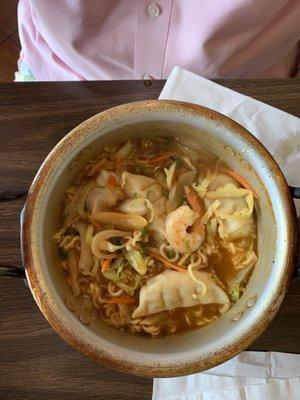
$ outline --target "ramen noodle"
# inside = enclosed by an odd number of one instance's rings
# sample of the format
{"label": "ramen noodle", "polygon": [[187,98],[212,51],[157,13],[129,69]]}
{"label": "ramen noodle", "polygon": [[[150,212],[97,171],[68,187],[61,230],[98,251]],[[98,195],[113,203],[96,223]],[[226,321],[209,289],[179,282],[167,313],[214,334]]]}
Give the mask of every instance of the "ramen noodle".
{"label": "ramen noodle", "polygon": [[186,147],[178,140],[162,137],[151,138],[146,137],[131,140],[114,147],[108,147],[94,159],[90,160],[84,171],[66,191],[58,229],[54,236],[66,280],[73,294],[94,317],[113,327],[130,332],[155,337],[177,334],[207,325],[221,316],[241,297],[257,260],[257,233],[254,207],[257,195],[247,181],[220,160],[210,154],[196,152]]}

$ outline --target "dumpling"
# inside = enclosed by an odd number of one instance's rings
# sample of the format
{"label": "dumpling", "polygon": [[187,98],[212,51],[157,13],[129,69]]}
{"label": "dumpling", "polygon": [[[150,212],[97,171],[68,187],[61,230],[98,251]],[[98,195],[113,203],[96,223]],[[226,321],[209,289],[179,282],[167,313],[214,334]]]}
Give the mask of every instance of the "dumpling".
{"label": "dumpling", "polygon": [[109,209],[117,203],[120,198],[119,194],[117,192],[106,187],[99,187],[92,189],[89,193],[87,197],[86,203],[89,214],[93,214],[99,211],[103,211]]}
{"label": "dumpling", "polygon": [[232,240],[241,239],[247,237],[253,233],[254,225],[254,221],[252,216],[243,218],[239,219],[235,218],[219,219],[219,227],[218,231],[221,238]]}
{"label": "dumpling", "polygon": [[227,295],[215,282],[208,272],[200,271],[194,271],[193,274],[197,281],[201,281],[201,284],[195,282],[188,273],[167,270],[151,278],[147,282],[141,289],[139,299],[139,306],[133,312],[132,317],[137,318],[164,311],[182,307],[185,308],[195,306],[201,304],[221,304],[220,312],[224,312],[230,307],[230,302]]}
{"label": "dumpling", "polygon": [[167,199],[165,195],[162,187],[155,179],[141,175],[137,175],[126,172],[122,173],[122,187],[128,197],[133,198],[137,198],[148,199],[151,203],[153,207],[153,221],[148,225],[148,229],[152,232],[156,241],[159,242],[164,238],[163,232],[164,228],[164,220],[166,215],[167,207]]}
{"label": "dumpling", "polygon": [[150,201],[152,201],[159,197],[162,190],[161,186],[155,179],[145,176],[132,174],[128,172],[123,172],[122,177],[122,187],[128,197],[133,198],[149,198]]}
{"label": "dumpling", "polygon": [[215,190],[208,191],[205,196],[205,202],[207,207],[217,200],[219,201],[219,205],[215,211],[219,226],[219,234],[222,239],[234,240],[249,236],[253,232],[254,226],[254,222],[253,213],[254,201],[252,193],[246,189],[238,187],[237,181],[231,182],[232,178],[224,179],[222,175],[218,175],[212,183]]}
{"label": "dumpling", "polygon": [[135,147],[132,141],[130,140],[128,140],[116,153],[115,155],[118,159],[123,160],[125,160],[130,157],[130,155],[134,150]]}
{"label": "dumpling", "polygon": [[239,184],[235,179],[228,175],[226,174],[220,173],[215,176],[215,177],[211,182],[209,185],[209,190],[213,191],[220,187],[222,187],[226,185],[227,184],[232,184],[236,187],[239,187]]}
{"label": "dumpling", "polygon": [[118,207],[121,212],[128,214],[133,214],[142,216],[146,215],[149,211],[149,209],[145,200],[146,199],[137,198],[139,199],[129,199],[122,202]]}
{"label": "dumpling", "polygon": [[107,183],[107,180],[109,176],[114,176],[116,178],[116,182],[118,180],[117,175],[111,171],[110,171],[103,169],[102,169],[98,176],[96,180],[97,186],[106,187]]}

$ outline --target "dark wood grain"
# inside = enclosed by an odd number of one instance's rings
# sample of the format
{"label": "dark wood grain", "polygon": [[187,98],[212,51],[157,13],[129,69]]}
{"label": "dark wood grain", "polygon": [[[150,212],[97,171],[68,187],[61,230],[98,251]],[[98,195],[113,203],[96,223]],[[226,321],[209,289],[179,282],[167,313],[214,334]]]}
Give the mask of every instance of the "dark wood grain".
{"label": "dark wood grain", "polygon": [[20,49],[20,45],[17,32],[17,8],[18,0],[0,0],[0,70],[0,82],[13,82],[14,78],[14,74],[17,69],[17,61],[19,57]]}
{"label": "dark wood grain", "polygon": [[[19,247],[19,214],[24,202],[24,194],[28,188],[41,162],[53,146],[71,129],[83,120],[102,110],[126,102],[157,97],[163,85],[160,81],[153,82],[152,86],[146,88],[143,82],[115,82],[0,84],[0,266],[17,267],[21,265],[21,257]],[[152,380],[129,376],[109,370],[94,363],[67,346],[49,326],[38,310],[27,287],[22,280],[4,278],[0,278],[0,367],[0,398],[5,400],[32,399],[151,399]],[[251,350],[268,350],[292,352],[300,352],[300,281],[293,283],[283,306],[272,324],[260,338],[251,346]],[[300,88],[299,80],[257,80],[237,81],[233,80],[221,81],[223,85],[246,94],[298,116],[300,115]]]}
{"label": "dark wood grain", "polygon": [[17,30],[17,8],[18,0],[0,0],[0,44],[5,41],[5,39]]}
{"label": "dark wood grain", "polygon": [[151,398],[152,383],[151,379],[145,379],[114,372],[98,365],[76,352],[57,336],[40,313],[32,298],[29,294],[29,290],[21,279],[1,278],[1,306],[0,310],[1,330],[0,352],[1,358],[0,398],[4,400],[31,399],[63,399],[67,400],[82,399],[120,399],[124,398],[137,399]]}
{"label": "dark wood grain", "polygon": [[19,218],[20,212],[24,204],[24,200],[17,200],[13,201],[0,203],[0,266],[8,266],[15,267],[21,265],[21,256],[18,231],[19,231]]}

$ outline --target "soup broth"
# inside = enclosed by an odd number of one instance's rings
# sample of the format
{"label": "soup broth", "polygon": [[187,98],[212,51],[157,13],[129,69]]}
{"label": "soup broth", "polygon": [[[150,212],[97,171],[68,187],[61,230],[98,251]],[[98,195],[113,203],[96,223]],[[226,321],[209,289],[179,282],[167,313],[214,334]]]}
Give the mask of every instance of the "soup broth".
{"label": "soup broth", "polygon": [[115,147],[108,147],[94,159],[90,160],[85,169],[66,191],[58,230],[54,236],[66,280],[73,294],[91,314],[94,319],[99,319],[110,326],[133,333],[156,337],[176,334],[204,326],[218,318],[232,306],[242,295],[257,260],[257,234],[254,207],[257,195],[247,181],[212,154],[199,153],[187,148],[178,140],[165,137],[146,137],[125,142]]}

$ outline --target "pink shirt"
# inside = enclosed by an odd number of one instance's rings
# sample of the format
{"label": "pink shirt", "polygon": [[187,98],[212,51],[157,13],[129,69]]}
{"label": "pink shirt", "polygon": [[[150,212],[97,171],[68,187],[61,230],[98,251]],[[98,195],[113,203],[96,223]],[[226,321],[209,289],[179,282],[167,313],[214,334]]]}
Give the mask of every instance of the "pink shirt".
{"label": "pink shirt", "polygon": [[166,78],[175,64],[209,78],[288,77],[296,70],[297,44],[300,39],[300,0],[159,0],[152,2],[152,0],[20,0],[18,9],[19,31],[24,60],[30,67],[38,80],[69,80],[140,79],[149,74],[154,79]]}

